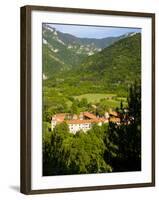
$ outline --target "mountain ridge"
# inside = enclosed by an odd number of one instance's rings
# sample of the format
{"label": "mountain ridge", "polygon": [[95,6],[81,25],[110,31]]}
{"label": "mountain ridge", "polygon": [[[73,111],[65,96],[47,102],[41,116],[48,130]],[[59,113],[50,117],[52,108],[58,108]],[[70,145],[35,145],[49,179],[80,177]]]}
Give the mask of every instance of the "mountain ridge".
{"label": "mountain ridge", "polygon": [[118,37],[109,37],[100,39],[84,38],[79,38],[70,34],[61,32],[52,27],[47,24],[43,24],[43,30],[42,28],[43,36],[43,70],[44,74],[48,77],[53,76],[50,74],[58,73],[58,71],[69,70],[73,67],[79,66],[80,63],[88,56],[90,56],[94,54],[111,45],[117,41],[120,40],[125,37],[129,37],[132,33],[128,33],[127,35],[123,35]]}
{"label": "mountain ridge", "polygon": [[120,93],[120,95],[126,96],[127,90],[130,85],[136,80],[141,82],[141,35],[142,34],[138,33],[128,37],[120,40],[116,42],[110,46],[95,54],[90,56],[85,57],[81,63],[77,66],[66,70],[60,71],[60,69],[56,75],[48,80],[44,83],[50,87],[55,87],[61,92],[59,93],[67,94],[71,96],[76,96],[81,94],[92,93],[112,93],[110,92]]}

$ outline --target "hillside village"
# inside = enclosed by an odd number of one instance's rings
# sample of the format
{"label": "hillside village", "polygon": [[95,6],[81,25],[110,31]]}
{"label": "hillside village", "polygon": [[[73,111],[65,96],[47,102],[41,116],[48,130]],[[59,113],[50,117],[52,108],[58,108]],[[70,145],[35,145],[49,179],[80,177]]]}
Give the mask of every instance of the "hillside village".
{"label": "hillside village", "polygon": [[92,113],[88,112],[82,112],[78,115],[74,114],[75,115],[71,115],[67,113],[60,113],[52,116],[51,123],[51,128],[52,132],[53,130],[57,124],[59,124],[63,122],[66,122],[68,125],[70,133],[76,134],[78,131],[82,130],[83,132],[87,132],[88,130],[92,128],[93,124],[98,124],[96,125],[101,126],[102,124],[111,122],[115,123],[119,125],[120,123],[120,118],[118,113],[114,111],[109,111],[111,112],[105,112],[105,115],[102,117],[97,116]]}

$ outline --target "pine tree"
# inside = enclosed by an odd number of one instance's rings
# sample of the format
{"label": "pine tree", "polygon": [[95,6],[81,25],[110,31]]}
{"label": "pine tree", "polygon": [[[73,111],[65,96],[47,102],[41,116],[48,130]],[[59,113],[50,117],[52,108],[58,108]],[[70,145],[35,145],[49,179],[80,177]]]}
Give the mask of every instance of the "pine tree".
{"label": "pine tree", "polygon": [[114,123],[109,123],[109,131],[108,136],[106,142],[107,150],[105,154],[105,159],[109,161],[108,163],[112,166],[114,172],[115,171],[136,171],[141,170],[141,88],[140,84],[134,83],[135,84],[130,87],[128,99],[128,113],[125,113],[124,109],[122,104],[121,103],[120,114],[121,123],[122,124],[118,125]]}

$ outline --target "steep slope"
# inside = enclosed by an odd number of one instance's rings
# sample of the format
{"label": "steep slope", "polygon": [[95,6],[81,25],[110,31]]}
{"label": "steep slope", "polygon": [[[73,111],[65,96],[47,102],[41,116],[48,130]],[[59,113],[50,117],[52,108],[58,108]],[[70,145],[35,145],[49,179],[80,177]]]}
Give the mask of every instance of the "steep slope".
{"label": "steep slope", "polygon": [[141,72],[141,35],[142,34],[138,33],[131,36],[130,36],[121,40],[106,48],[100,52],[92,56],[87,57],[80,67],[79,71],[84,80],[84,77],[90,77],[95,81],[99,82],[98,81],[102,82],[105,87],[105,88],[109,88],[111,90],[116,90],[119,88],[126,88],[128,84],[130,84],[134,79],[139,80],[140,80]]}
{"label": "steep slope", "polygon": [[117,37],[111,37],[100,39],[83,38],[79,38],[69,34],[63,33],[58,31],[54,28],[47,24],[43,24],[42,30],[43,36],[43,72],[45,77],[51,77],[55,75],[55,73],[59,73],[61,71],[69,70],[72,68],[74,68],[79,65],[86,57],[94,54],[101,51],[104,48],[109,46],[115,42],[123,38],[127,37],[132,34],[131,33]]}
{"label": "steep slope", "polygon": [[59,38],[57,33],[55,29],[49,27],[43,26],[43,72],[47,77],[51,77],[56,73],[57,73],[62,70],[70,69],[71,67],[76,65],[80,63],[82,59],[86,57],[86,55],[82,54],[77,54],[79,53],[75,50],[73,50],[61,40]]}
{"label": "steep slope", "polygon": [[56,74],[56,77],[49,79],[45,81],[45,85],[49,87],[56,87],[56,91],[59,91],[61,94],[69,96],[75,96],[88,93],[115,93],[120,95],[118,96],[127,96],[128,86],[135,81],[141,81],[141,35],[142,34],[138,33],[123,39],[104,49],[100,52],[86,58],[78,67],[67,70],[62,71],[62,73]]}

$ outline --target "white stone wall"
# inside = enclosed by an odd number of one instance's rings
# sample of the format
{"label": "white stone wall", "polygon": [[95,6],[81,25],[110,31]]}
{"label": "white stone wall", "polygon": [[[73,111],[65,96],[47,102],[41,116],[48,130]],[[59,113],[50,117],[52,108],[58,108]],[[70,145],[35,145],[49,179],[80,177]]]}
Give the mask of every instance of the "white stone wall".
{"label": "white stone wall", "polygon": [[[70,133],[77,134],[75,133],[81,130],[85,132],[87,132],[91,127],[92,129],[92,123],[80,123],[78,124],[68,124],[69,129]],[[51,122],[51,129],[53,132],[53,130],[57,124],[57,121],[52,119]],[[99,125],[97,126],[102,126],[103,123],[101,122],[96,123]]]}
{"label": "white stone wall", "polygon": [[52,132],[55,127],[57,123],[55,120],[51,120],[51,128]]}
{"label": "white stone wall", "polygon": [[86,123],[84,124],[69,124],[69,129],[71,133],[75,134],[76,132],[81,130],[85,132],[87,131],[92,127],[91,123]]}

